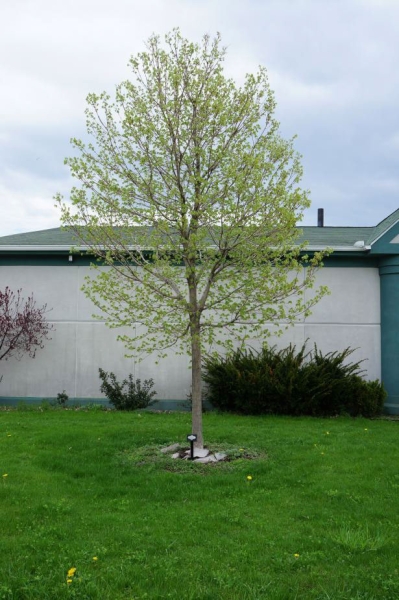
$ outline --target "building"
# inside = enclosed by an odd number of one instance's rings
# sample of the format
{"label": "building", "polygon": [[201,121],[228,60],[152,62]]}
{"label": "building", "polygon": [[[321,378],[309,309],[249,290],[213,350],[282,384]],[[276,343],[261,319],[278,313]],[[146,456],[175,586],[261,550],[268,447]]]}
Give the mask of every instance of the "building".
{"label": "building", "polygon": [[[159,408],[173,408],[184,402],[190,391],[190,377],[188,358],[171,354],[157,365],[150,356],[140,363],[125,357],[123,344],[116,341],[116,331],[106,327],[104,322],[93,318],[94,307],[81,291],[81,286],[90,269],[90,255],[70,253],[73,242],[70,232],[56,229],[0,237],[0,288],[21,289],[26,298],[32,291],[39,307],[46,303],[51,310],[47,319],[56,325],[51,339],[33,360],[26,357],[19,361],[11,359],[0,365],[0,374],[4,375],[0,387],[0,404],[14,403],[20,399],[35,400],[54,397],[64,389],[70,398],[80,401],[101,401],[98,367],[114,372],[123,379],[130,373],[142,379],[154,378]],[[332,247],[333,252],[325,261],[325,267],[318,272],[317,283],[327,285],[331,292],[315,307],[311,316],[301,320],[275,341],[278,347],[285,347],[291,342],[299,347],[308,339],[310,349],[315,342],[322,352],[341,350],[349,346],[357,349],[351,358],[355,361],[363,360],[368,379],[382,379],[388,392],[386,411],[393,414],[399,414],[399,209],[374,227],[323,227],[302,227],[303,236],[309,243],[309,252]]]}

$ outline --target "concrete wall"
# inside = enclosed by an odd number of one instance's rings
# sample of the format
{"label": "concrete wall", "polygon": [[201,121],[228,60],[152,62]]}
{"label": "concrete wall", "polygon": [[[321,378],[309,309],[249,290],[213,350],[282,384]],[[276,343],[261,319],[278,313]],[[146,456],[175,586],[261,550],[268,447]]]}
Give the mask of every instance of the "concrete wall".
{"label": "concrete wall", "polygon": [[[131,372],[142,380],[150,377],[154,379],[158,399],[185,399],[190,390],[189,362],[187,357],[176,356],[172,353],[158,364],[150,356],[137,365],[131,358],[125,358],[123,345],[116,341],[118,330],[107,328],[104,322],[94,320],[92,316],[94,308],[80,290],[84,278],[91,270],[87,267],[79,267],[69,264],[65,266],[0,266],[0,287],[21,288],[26,298],[32,291],[39,307],[46,302],[51,311],[47,319],[55,325],[55,331],[43,350],[39,350],[35,359],[24,358],[20,361],[13,359],[0,362],[0,375],[4,375],[0,387],[0,397],[34,397],[39,398],[54,397],[63,390],[72,398],[100,398],[98,368],[114,371],[121,379]],[[344,349],[348,346],[358,349],[351,360],[367,359],[363,366],[367,369],[367,379],[380,378],[380,301],[378,268],[340,268],[326,267],[319,272],[317,283],[328,285],[332,294],[324,298],[314,309],[311,317],[300,320],[279,338],[271,338],[270,343],[282,348],[293,342],[299,347],[309,338],[309,349],[314,341],[322,352]]]}

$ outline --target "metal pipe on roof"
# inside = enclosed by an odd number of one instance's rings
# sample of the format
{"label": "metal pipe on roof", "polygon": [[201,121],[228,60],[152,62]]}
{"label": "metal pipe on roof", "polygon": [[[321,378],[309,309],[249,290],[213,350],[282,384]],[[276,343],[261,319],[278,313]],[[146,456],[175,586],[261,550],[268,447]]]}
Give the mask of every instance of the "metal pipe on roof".
{"label": "metal pipe on roof", "polygon": [[318,217],[317,226],[320,227],[324,227],[324,210],[323,208],[319,208],[318,211]]}

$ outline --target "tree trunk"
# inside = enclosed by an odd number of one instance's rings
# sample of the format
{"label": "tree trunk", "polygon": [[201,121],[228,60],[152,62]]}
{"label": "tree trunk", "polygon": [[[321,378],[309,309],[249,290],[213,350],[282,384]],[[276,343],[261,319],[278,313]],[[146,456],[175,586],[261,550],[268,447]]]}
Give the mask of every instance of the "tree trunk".
{"label": "tree trunk", "polygon": [[197,439],[195,443],[195,448],[203,449],[202,411],[201,374],[201,354],[200,331],[199,323],[195,320],[194,322],[192,321],[190,329],[191,337],[192,363],[192,433],[196,435]]}

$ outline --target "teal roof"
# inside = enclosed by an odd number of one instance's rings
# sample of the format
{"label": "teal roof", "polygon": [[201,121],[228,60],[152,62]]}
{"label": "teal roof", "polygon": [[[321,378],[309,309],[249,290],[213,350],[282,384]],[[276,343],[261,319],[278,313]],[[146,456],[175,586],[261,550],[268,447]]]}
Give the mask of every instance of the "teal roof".
{"label": "teal roof", "polygon": [[77,243],[72,232],[58,228],[52,228],[54,229],[49,229],[31,232],[15,234],[2,237],[0,237],[0,246],[34,246],[38,245],[55,246],[64,245],[69,247]]}
{"label": "teal roof", "polygon": [[399,209],[398,209],[392,213],[378,224],[377,226],[373,228],[373,232],[368,240],[368,244],[372,244],[375,242],[390,229],[399,221]]}
{"label": "teal roof", "polygon": [[[328,247],[340,249],[353,249],[356,242],[363,242],[366,247],[371,245],[377,241],[395,225],[399,222],[399,208],[374,227],[327,227],[305,226],[301,227],[300,241],[307,241],[310,249]],[[33,250],[37,247],[59,248],[63,246],[66,250],[75,245],[80,246],[80,242],[76,238],[72,232],[61,228],[55,228],[44,230],[17,234],[0,237],[0,247],[9,250],[11,246],[21,251],[25,246],[28,251]]]}
{"label": "teal roof", "polygon": [[[353,247],[354,243],[361,240],[365,242],[370,236],[375,229],[371,227],[301,227],[302,233],[299,241],[308,241],[310,247],[314,246],[321,247]],[[60,228],[17,234],[6,236],[0,238],[0,248],[7,246],[23,247],[46,246],[65,246],[67,249],[74,245],[80,245],[80,243],[74,236],[73,232],[64,230]]]}
{"label": "teal roof", "polygon": [[299,241],[307,241],[310,247],[316,246],[319,247],[353,247],[356,242],[362,241],[366,242],[374,229],[373,227],[315,227],[301,226],[302,234]]}

